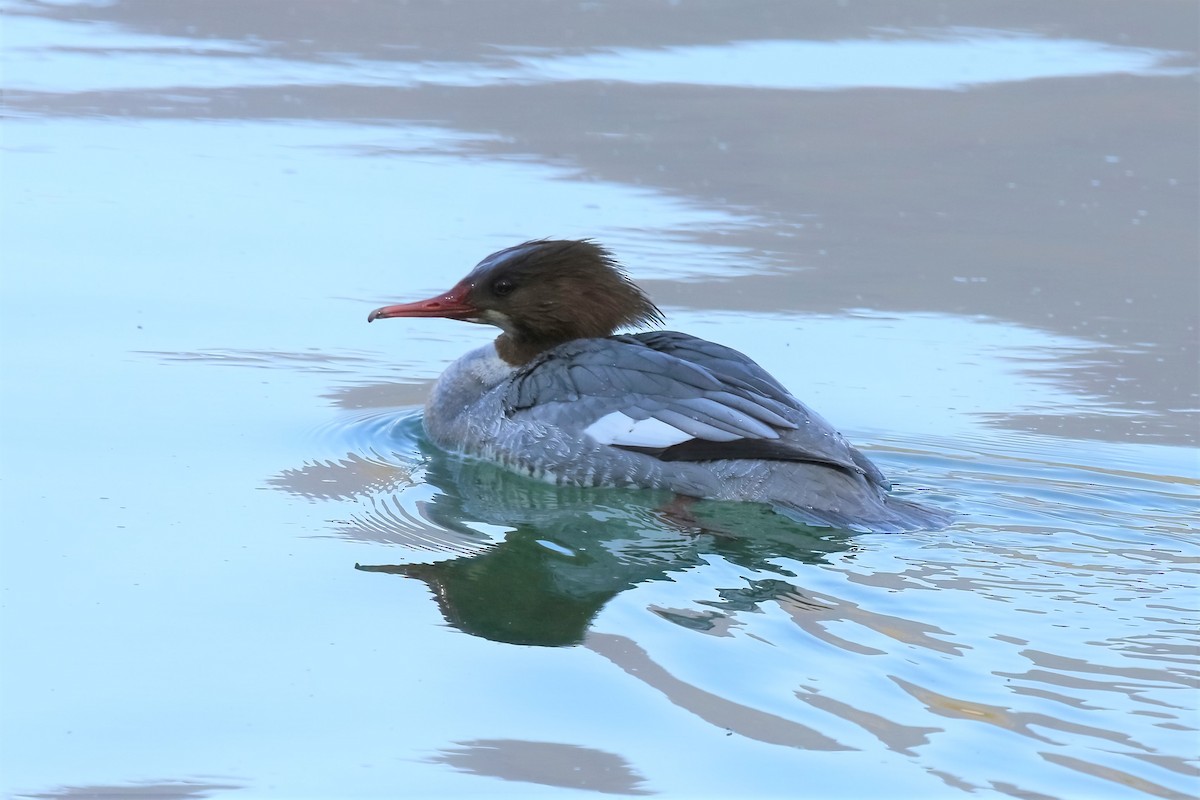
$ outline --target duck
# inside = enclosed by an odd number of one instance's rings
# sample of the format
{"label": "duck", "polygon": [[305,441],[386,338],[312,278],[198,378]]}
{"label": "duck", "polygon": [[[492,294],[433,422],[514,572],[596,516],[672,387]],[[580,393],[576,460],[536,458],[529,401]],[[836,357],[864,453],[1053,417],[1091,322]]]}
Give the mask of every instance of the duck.
{"label": "duck", "polygon": [[431,442],[443,450],[491,462],[531,478],[563,486],[667,490],[682,499],[733,501],[762,504],[803,525],[863,532],[895,532],[939,529],[950,523],[948,513],[891,495],[892,485],[872,461],[753,360],[737,350],[681,332],[662,330],[664,315],[606,248],[592,240],[536,239],[489,254],[449,290],[425,300],[384,306],[369,312],[368,321],[393,318],[444,318],[494,326],[501,331],[494,341],[460,356],[435,382],[424,409],[423,424]]}

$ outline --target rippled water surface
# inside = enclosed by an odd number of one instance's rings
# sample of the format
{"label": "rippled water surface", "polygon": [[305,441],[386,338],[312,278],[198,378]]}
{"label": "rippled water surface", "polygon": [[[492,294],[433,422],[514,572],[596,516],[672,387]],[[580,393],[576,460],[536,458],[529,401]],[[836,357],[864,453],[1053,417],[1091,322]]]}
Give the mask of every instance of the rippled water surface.
{"label": "rippled water surface", "polygon": [[[1197,538],[1197,178],[1196,7],[1182,3],[1045,4],[1041,14],[920,2],[839,4],[406,4],[117,0],[109,3],[4,2],[1,254],[0,794],[22,797],[366,797],[656,795],[675,797],[1188,797],[1200,794]],[[957,514],[948,531],[872,536],[800,527],[751,504],[700,503],[684,511],[664,493],[557,489],[436,450],[424,437],[420,409],[433,378],[490,331],[440,319],[365,323],[371,307],[447,288],[489,251],[539,236],[594,237],[612,247],[678,328],[746,351],[865,449],[907,496]]]}

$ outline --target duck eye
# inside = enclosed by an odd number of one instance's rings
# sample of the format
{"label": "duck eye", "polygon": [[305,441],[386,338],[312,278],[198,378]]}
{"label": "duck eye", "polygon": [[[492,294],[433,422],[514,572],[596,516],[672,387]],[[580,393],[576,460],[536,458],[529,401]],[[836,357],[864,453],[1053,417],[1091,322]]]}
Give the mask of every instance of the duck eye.
{"label": "duck eye", "polygon": [[495,295],[503,297],[509,295],[515,289],[515,285],[512,280],[505,278],[501,278],[492,283],[492,291]]}

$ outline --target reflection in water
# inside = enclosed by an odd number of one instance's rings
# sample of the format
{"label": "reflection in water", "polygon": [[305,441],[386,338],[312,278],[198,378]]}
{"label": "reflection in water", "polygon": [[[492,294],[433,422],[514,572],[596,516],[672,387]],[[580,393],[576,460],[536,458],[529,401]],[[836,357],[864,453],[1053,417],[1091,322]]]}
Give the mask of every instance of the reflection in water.
{"label": "reflection in water", "polygon": [[[736,537],[713,533],[706,528],[655,528],[645,525],[649,507],[633,501],[628,504],[598,503],[593,510],[604,516],[602,525],[581,505],[574,511],[563,509],[560,524],[521,523],[497,545],[477,555],[429,564],[358,567],[363,570],[404,574],[429,584],[447,621],[467,633],[502,642],[545,645],[567,645],[581,642],[593,617],[618,593],[649,581],[670,579],[671,574],[702,565],[704,554],[717,553],[742,566],[780,552],[801,560],[814,560],[836,546],[828,531],[810,538],[801,531],[794,543],[747,527]],[[490,519],[499,523],[503,510]]]}
{"label": "reflection in water", "polygon": [[528,57],[518,60],[528,72],[527,80],[604,80],[651,84],[682,84],[783,89],[830,90],[869,87],[924,89],[961,89],[972,85],[1115,73],[1144,74],[1192,74],[1194,69],[1166,66],[1166,62],[1183,54],[1109,45],[1099,42],[1021,35],[1000,31],[950,29],[910,32],[905,36],[829,41],[765,39],[708,45],[648,49],[617,48],[601,53],[576,56]]}
{"label": "reflection in water", "polygon": [[[588,234],[617,227],[633,255],[655,243],[654,262],[717,278],[703,285],[673,286],[671,300],[702,308],[939,310],[983,314],[1104,344],[1094,364],[1061,379],[1125,413],[1014,417],[1009,427],[1084,438],[1192,442],[1196,437],[1195,202],[1195,4],[1118,4],[1100,16],[1063,2],[1048,16],[987,4],[862,2],[812,11],[803,4],[769,3],[722,14],[670,4],[638,9],[638,25],[628,25],[626,4],[545,3],[533,26],[485,1],[432,4],[357,4],[350,15],[335,4],[290,0],[287,11],[229,0],[99,3],[10,2],[5,24],[5,104],[14,110],[5,137],[22,136],[16,116],[54,119],[54,130],[36,128],[30,148],[57,147],[64,118],[183,120],[185,126],[121,130],[102,162],[119,173],[123,154],[187,170],[184,154],[202,153],[206,178],[219,129],[196,121],[214,119],[235,136],[249,171],[272,161],[246,138],[286,142],[296,128],[264,121],[300,119],[311,134],[317,120],[343,127],[330,146],[410,165],[414,157],[477,154],[469,179],[481,208],[458,192],[447,218],[488,220],[482,230],[521,230],[529,218],[504,211],[538,206],[543,230],[567,232],[587,207]],[[482,187],[500,159],[569,166],[518,203],[508,202],[528,179],[518,175],[493,194]],[[374,157],[367,188],[344,187],[354,160],[341,160],[343,197],[374,198],[380,182],[410,186],[410,196],[438,197],[437,187],[458,185],[444,159],[431,189],[415,188],[411,175],[381,179],[384,159]],[[258,174],[266,198],[242,216],[302,192]],[[180,215],[171,202],[149,202],[150,183],[137,196],[139,216],[161,207],[167,230]],[[587,197],[565,203],[546,193],[582,175]],[[924,86],[926,91],[806,91],[813,86]],[[101,147],[113,126],[101,123],[71,136]],[[92,174],[67,168],[71,197],[86,193]],[[36,226],[52,214],[15,222],[38,242],[57,239]],[[97,223],[98,231],[118,230],[131,211],[115,206],[117,217]],[[682,199],[690,208],[664,225],[663,204]],[[452,238],[429,214],[411,228]],[[372,230],[381,252],[396,251],[379,225]],[[646,204],[630,188],[657,189]],[[734,269],[743,280],[732,293],[726,282]],[[336,216],[310,226],[338,229]],[[892,131],[887,149],[877,145],[882,130]],[[293,245],[309,251],[315,243],[298,236]],[[228,218],[196,222],[225,229]],[[384,135],[353,125],[368,120]],[[722,220],[735,207],[744,221]],[[766,84],[786,91],[741,90]],[[970,91],[928,91],[967,84]]]}
{"label": "reflection in water", "polygon": [[611,661],[631,676],[662,692],[672,703],[691,712],[708,723],[726,731],[735,732],[753,740],[806,750],[835,751],[854,749],[812,728],[776,714],[769,713],[704,690],[676,676],[652,659],[644,649],[628,637],[609,634],[592,634],[587,641],[587,647]]}
{"label": "reflection in water", "polygon": [[[756,504],[683,502],[666,492],[554,487],[492,465],[443,453],[425,441],[419,414],[410,414],[393,423],[391,417],[376,413],[350,424],[349,434],[366,439],[357,444],[370,455],[351,453],[337,460],[317,461],[279,473],[270,484],[307,498],[353,500],[361,509],[339,524],[338,532],[349,537],[465,556],[429,563],[359,566],[364,571],[395,573],[419,579],[430,586],[447,621],[465,632],[503,643],[566,645],[582,642],[592,618],[618,593],[702,565],[706,555],[718,555],[749,570],[767,569],[767,559],[783,556],[807,563],[848,548],[849,534],[800,526]],[[792,591],[787,582],[772,579],[750,589],[729,589],[722,608],[743,610]],[[674,620],[688,627],[704,627],[695,617],[682,616]],[[490,527],[501,528],[493,545]]]}
{"label": "reflection in water", "polygon": [[[399,558],[357,568],[415,578],[430,586],[445,621],[460,631],[495,642],[543,646],[580,645],[710,727],[799,753],[886,750],[925,765],[927,774],[958,791],[994,790],[1023,797],[1028,789],[1017,783],[971,781],[968,769],[945,770],[934,765],[959,762],[954,742],[967,738],[997,749],[1022,740],[1013,774],[1038,775],[1047,763],[1086,781],[1096,779],[1171,797],[1171,775],[1191,775],[1162,734],[1184,729],[1195,692],[1194,653],[1177,635],[1145,630],[1137,622],[1152,617],[1172,630],[1183,630],[1187,613],[1174,598],[1192,568],[1181,546],[1180,510],[1195,498],[1192,484],[1141,473],[1116,449],[1102,466],[1074,466],[1072,448],[1061,443],[1045,454],[1027,442],[1026,458],[944,449],[918,452],[901,442],[910,459],[937,459],[971,503],[978,523],[926,536],[867,537],[803,528],[753,504],[681,503],[664,493],[552,487],[495,467],[442,453],[425,442],[419,414],[381,411],[382,389],[339,389],[348,420],[325,431],[340,456],[280,472],[270,484],[308,499],[331,499],[348,509],[333,525],[337,535],[398,548]],[[580,754],[568,746],[480,739],[447,749],[435,759],[468,771],[560,785],[554,776],[527,770],[529,751],[561,747],[563,764]],[[1063,641],[1059,653],[1030,644],[1060,636],[1062,615],[1094,608],[1114,634],[1102,641]],[[848,674],[810,673],[808,664],[844,661]],[[1135,734],[1125,724],[1131,713],[1159,721]],[[1067,517],[1080,528],[1067,539],[1054,535]],[[608,792],[641,791],[623,777]],[[1163,582],[1157,571],[1166,563],[1179,578]],[[1098,762],[1096,747],[1120,754]],[[603,610],[607,627],[591,629]]]}
{"label": "reflection in water", "polygon": [[516,781],[612,794],[631,795],[647,795],[653,793],[641,787],[645,780],[620,756],[590,748],[566,744],[505,739],[482,739],[455,743],[458,747],[446,748],[429,760],[435,763],[444,763],[464,772]]}
{"label": "reflection in water", "polygon": [[[428,584],[446,621],[463,632],[497,642],[545,646],[584,645],[709,724],[756,741],[808,750],[853,750],[809,726],[700,688],[672,675],[631,638],[588,631],[601,610],[621,592],[703,567],[715,556],[765,578],[717,589],[717,601],[702,601],[708,609],[653,607],[653,614],[686,629],[716,635],[726,635],[740,613],[757,613],[767,603],[815,611],[800,627],[807,629],[832,616],[848,614],[835,599],[806,596],[785,579],[792,573],[772,562],[817,563],[850,547],[850,533],[803,527],[756,504],[681,501],[667,492],[552,487],[490,464],[446,454],[425,441],[420,415],[413,412],[392,423],[392,416],[376,412],[353,420],[344,431],[369,458],[352,452],[337,460],[314,462],[278,474],[269,483],[305,497],[354,500],[361,509],[336,530],[347,537],[403,545],[409,550],[451,553],[456,557],[428,563],[355,566],[362,571],[399,574]],[[498,752],[493,744],[449,752],[439,759],[473,771],[490,772],[488,764],[512,766],[508,744]],[[904,629],[905,621],[884,616],[874,623],[878,628]],[[916,631],[902,638],[907,641],[940,632],[909,624]],[[519,778],[564,785],[545,776]],[[483,529],[498,526],[494,544]]]}
{"label": "reflection in water", "polygon": [[193,781],[150,781],[115,785],[97,785],[63,786],[50,791],[13,795],[13,797],[43,800],[83,800],[89,798],[127,798],[131,800],[190,800],[210,797],[245,788],[236,784]]}
{"label": "reflection in water", "polygon": [[[196,796],[220,791],[232,756],[262,794],[349,796],[373,773],[377,796],[548,789],[473,776],[527,777],[545,758],[611,778],[588,785],[689,796],[941,796],[1012,797],[1197,796],[1196,454],[1165,444],[1196,441],[1196,81],[1145,74],[985,84],[961,91],[807,91],[783,69],[701,71],[706,59],[803,55],[804,42],[913,39],[933,25],[1012,31],[1052,55],[1081,40],[1159,72],[1165,53],[1195,49],[1196,3],[992,3],[897,2],[708,4],[694,3],[366,3],[125,0],[101,3],[0,1],[4,8],[4,311],[15,346],[4,350],[5,448],[3,659],[0,778],[47,796]],[[795,539],[754,573],[715,552],[736,545],[707,510],[600,502],[628,532],[652,530],[645,554],[620,540],[543,533],[544,520],[500,521],[448,485],[417,444],[358,423],[359,441],[309,451],[304,432],[330,391],[346,415],[419,404],[425,387],[466,336],[411,338],[382,357],[354,307],[397,287],[398,275],[438,289],[477,251],[527,228],[532,213],[545,231],[619,240],[661,301],[702,322],[777,345],[791,386],[829,378],[832,395],[803,394],[857,430],[872,424],[892,434],[860,437],[898,475],[939,486],[966,515],[947,533],[820,543]],[[541,595],[598,594],[551,637],[583,644],[559,649],[502,645],[428,624],[437,615],[415,582],[353,572],[348,564],[482,563],[510,541],[542,582]],[[993,50],[945,47],[991,74],[1026,66]],[[282,464],[297,468],[274,478],[297,502],[254,490]],[[915,310],[980,324],[913,327]],[[824,61],[810,74],[850,82],[847,66]],[[389,614],[388,598],[416,596],[419,608]],[[313,524],[336,539],[296,541]],[[863,322],[861,313],[898,320],[894,328]],[[794,88],[741,90],[733,80]],[[638,84],[672,75],[692,85]],[[139,775],[192,778],[129,784]],[[847,328],[814,327],[819,312]],[[857,359],[836,342],[864,341]],[[1194,51],[1172,63],[1194,71]]]}
{"label": "reflection in water", "polygon": [[107,90],[135,87],[160,86],[223,87],[234,72],[241,86],[317,85],[409,87],[431,85],[463,87],[581,81],[628,82],[638,84],[680,84],[794,90],[829,90],[874,87],[917,89],[958,89],[984,84],[1111,74],[1192,75],[1195,68],[1172,64],[1188,54],[1156,49],[998,30],[962,28],[933,28],[871,37],[824,40],[762,38],[709,44],[656,47],[607,46],[582,53],[555,53],[552,48],[490,48],[474,60],[414,59],[413,48],[400,48],[370,59],[354,52],[322,53],[323,58],[308,60],[280,52],[276,41],[190,40],[104,27],[103,47],[96,47],[96,30],[32,17],[21,20],[21,46],[15,52],[37,52],[51,42],[68,45],[50,69],[40,60],[14,59],[7,82],[26,91]]}

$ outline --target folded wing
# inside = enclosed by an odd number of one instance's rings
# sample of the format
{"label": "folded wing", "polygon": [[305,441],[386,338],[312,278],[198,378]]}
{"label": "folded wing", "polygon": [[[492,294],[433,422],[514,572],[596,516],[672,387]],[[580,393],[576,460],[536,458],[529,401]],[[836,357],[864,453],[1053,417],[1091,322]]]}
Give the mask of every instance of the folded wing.
{"label": "folded wing", "polygon": [[879,470],[817,414],[803,405],[763,369],[738,351],[677,332],[657,332],[597,339],[576,340],[549,350],[524,367],[512,380],[506,398],[506,411],[511,418],[537,409],[537,418],[609,446],[640,452],[665,461],[707,461],[733,459],[760,459],[811,463],[859,474],[884,487],[888,485]]}

